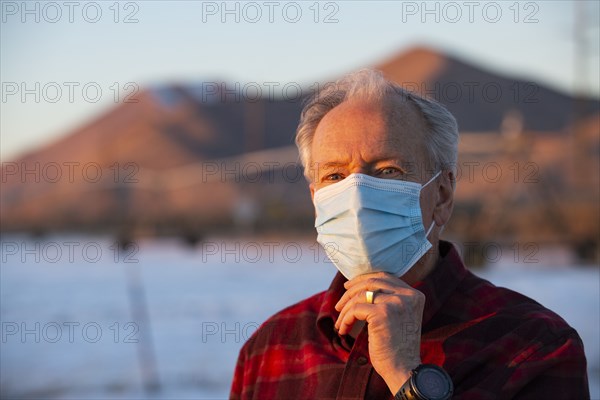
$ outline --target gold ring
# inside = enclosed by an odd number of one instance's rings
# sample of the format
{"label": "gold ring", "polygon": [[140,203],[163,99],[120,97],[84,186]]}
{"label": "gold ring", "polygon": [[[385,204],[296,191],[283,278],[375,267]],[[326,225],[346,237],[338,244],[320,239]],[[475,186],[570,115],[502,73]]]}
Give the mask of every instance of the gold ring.
{"label": "gold ring", "polygon": [[374,302],[374,294],[376,294],[372,291],[366,291],[366,302],[369,304],[373,304]]}

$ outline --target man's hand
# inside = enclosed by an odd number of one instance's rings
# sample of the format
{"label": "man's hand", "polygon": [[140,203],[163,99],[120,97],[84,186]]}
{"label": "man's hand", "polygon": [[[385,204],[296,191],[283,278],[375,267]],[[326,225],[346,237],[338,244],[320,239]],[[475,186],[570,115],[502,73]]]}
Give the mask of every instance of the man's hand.
{"label": "man's hand", "polygon": [[[383,272],[378,272],[357,277],[345,283],[346,291],[335,307],[340,313],[335,325],[340,335],[348,334],[357,320],[365,321],[368,325],[369,345],[369,354],[371,362],[377,372],[385,381],[394,395],[410,376],[410,371],[420,365],[420,342],[422,315],[425,302],[424,294],[413,288],[397,277]],[[367,291],[375,292],[373,304],[367,303],[366,296]]]}

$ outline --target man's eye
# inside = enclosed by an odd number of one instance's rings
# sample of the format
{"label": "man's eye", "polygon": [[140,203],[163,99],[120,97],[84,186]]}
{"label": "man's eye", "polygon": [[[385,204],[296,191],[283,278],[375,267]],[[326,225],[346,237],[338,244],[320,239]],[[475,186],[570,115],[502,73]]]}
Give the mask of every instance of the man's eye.
{"label": "man's eye", "polygon": [[341,174],[337,173],[332,173],[334,174],[330,174],[325,177],[325,181],[338,181],[343,179],[343,177]]}
{"label": "man's eye", "polygon": [[386,177],[393,177],[401,175],[401,171],[397,168],[393,167],[385,167],[387,168],[382,168],[380,171],[380,175]]}

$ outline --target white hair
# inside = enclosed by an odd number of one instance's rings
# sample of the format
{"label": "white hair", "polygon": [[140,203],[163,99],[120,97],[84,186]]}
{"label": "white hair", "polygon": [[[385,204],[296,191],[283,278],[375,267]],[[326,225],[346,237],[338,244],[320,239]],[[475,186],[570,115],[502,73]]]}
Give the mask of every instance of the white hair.
{"label": "white hair", "polygon": [[377,101],[391,100],[396,96],[412,103],[423,117],[427,129],[422,138],[424,146],[431,162],[436,169],[455,171],[457,160],[459,134],[456,120],[450,112],[440,103],[432,99],[422,97],[403,88],[399,85],[384,78],[381,72],[370,69],[363,69],[347,75],[335,82],[325,85],[323,89],[317,92],[305,103],[297,130],[295,142],[298,148],[305,176],[311,181],[308,171],[311,160],[311,149],[313,137],[316,129],[323,117],[332,109],[342,103],[351,99],[359,99]]}

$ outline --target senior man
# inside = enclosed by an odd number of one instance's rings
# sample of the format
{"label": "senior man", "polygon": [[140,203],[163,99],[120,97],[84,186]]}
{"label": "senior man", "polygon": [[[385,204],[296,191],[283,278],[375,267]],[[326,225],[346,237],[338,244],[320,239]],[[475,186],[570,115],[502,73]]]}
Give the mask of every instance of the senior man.
{"label": "senior man", "polygon": [[241,349],[231,391],[232,399],[488,399],[589,399],[584,349],[578,334],[560,317],[529,298],[479,278],[466,269],[454,245],[438,238],[452,212],[459,129],[453,116],[439,103],[410,93],[370,69],[348,75],[314,95],[303,110],[296,138],[316,212],[317,239],[339,271],[328,289],[277,313],[262,325]]}

